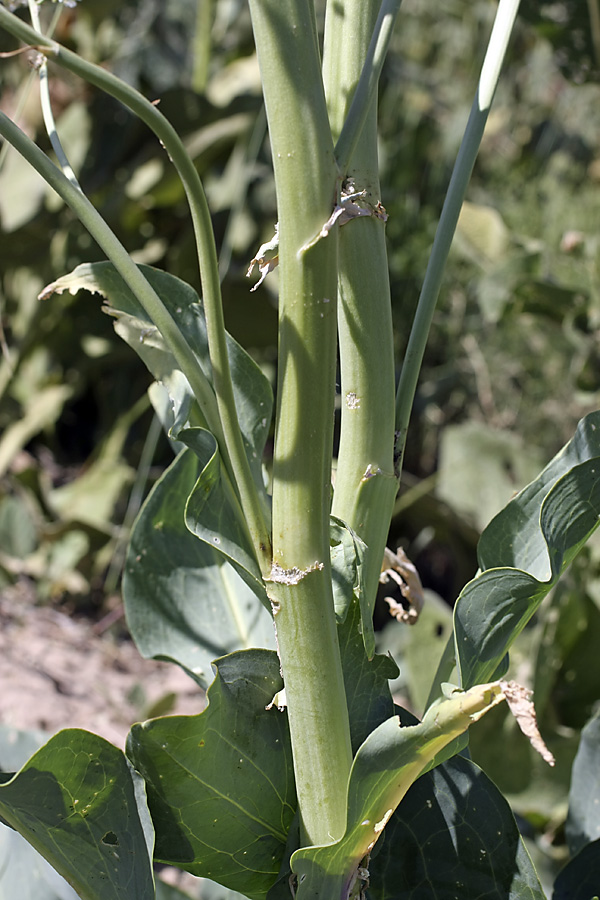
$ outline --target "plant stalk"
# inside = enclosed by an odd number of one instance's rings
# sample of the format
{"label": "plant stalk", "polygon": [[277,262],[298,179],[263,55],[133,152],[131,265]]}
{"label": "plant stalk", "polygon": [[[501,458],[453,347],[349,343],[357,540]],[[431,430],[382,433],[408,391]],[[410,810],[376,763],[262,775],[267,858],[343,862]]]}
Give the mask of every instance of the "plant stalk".
{"label": "plant stalk", "polygon": [[268,591],[273,605],[288,708],[303,844],[327,843],[343,835],[346,823],[346,790],[351,761],[349,725],[334,611],[330,569],[329,522],[336,356],[337,229],[315,241],[334,208],[339,183],[324,94],[312,0],[250,0],[250,11],[261,70],[273,158],[278,205],[280,281],[278,398],[273,471],[273,567]]}
{"label": "plant stalk", "polygon": [[[395,375],[391,304],[384,222],[375,216],[361,216],[340,228],[339,245],[338,307],[341,390],[341,429],[332,513],[351,527],[367,545],[365,561],[365,590],[373,608],[397,485],[393,464]],[[360,121],[364,124],[352,143],[354,149],[345,173],[356,191],[366,190],[365,204],[375,207],[380,197],[377,148],[377,90],[359,92],[358,85],[371,83],[365,74],[372,70],[372,57],[383,22],[394,18],[382,8],[378,15],[378,3],[373,0],[347,0],[342,10],[337,4],[328,4],[325,27],[323,67],[330,119],[334,137],[342,131],[349,135],[352,122]],[[351,44],[352,54],[345,51]]]}

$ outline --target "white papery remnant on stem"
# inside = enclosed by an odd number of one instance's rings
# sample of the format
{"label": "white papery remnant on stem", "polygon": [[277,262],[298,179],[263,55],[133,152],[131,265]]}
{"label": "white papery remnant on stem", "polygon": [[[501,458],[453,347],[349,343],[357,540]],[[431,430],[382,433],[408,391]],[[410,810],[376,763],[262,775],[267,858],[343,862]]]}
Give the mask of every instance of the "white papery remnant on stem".
{"label": "white papery remnant on stem", "polygon": [[[374,204],[367,199],[368,191],[355,191],[353,182],[347,181],[342,189],[340,197],[340,203],[336,205],[331,215],[316,235],[301,247],[298,254],[304,253],[313,247],[321,239],[326,237],[337,223],[340,227],[357,218],[367,216],[379,219],[385,223],[388,218],[387,212],[379,200]],[[247,278],[251,276],[256,265],[261,275],[259,281],[250,289],[253,293],[263,282],[268,274],[279,265],[279,227],[276,223],[274,236],[260,246],[255,256],[251,261],[246,274]]]}
{"label": "white papery remnant on stem", "polygon": [[356,191],[353,181],[347,180],[342,188],[339,204],[336,205],[331,215],[316,236],[301,247],[299,253],[304,253],[316,244],[321,239],[327,237],[336,223],[342,226],[354,219],[367,216],[379,219],[385,223],[388,218],[387,212],[379,200],[373,205],[367,198],[368,194],[367,190]]}
{"label": "white papery remnant on stem", "polygon": [[273,561],[269,580],[280,584],[293,585],[297,584],[307,575],[311,572],[318,570],[322,570],[324,567],[323,563],[316,562],[311,566],[303,570],[297,567],[284,568]]}

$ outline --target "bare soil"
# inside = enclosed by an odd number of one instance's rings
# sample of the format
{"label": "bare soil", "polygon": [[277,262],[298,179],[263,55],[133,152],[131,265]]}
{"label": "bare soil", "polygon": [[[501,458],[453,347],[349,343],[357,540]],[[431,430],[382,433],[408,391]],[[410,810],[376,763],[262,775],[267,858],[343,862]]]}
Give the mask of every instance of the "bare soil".
{"label": "bare soil", "polygon": [[55,608],[37,605],[34,593],[28,581],[21,581],[0,591],[0,724],[19,729],[42,729],[50,734],[67,727],[78,727],[90,730],[123,749],[130,724],[145,718],[161,703],[165,708],[160,712],[192,714],[200,713],[205,706],[204,694],[186,674],[174,664],[144,660],[130,639],[123,639],[123,628],[106,630],[99,634],[98,624],[88,618],[73,617]]}
{"label": "bare soil", "polygon": [[[116,627],[106,628],[106,619],[98,621],[85,617],[74,617],[50,606],[38,606],[32,583],[23,580],[0,591],[0,724],[22,730],[41,729],[51,735],[64,728],[79,727],[96,733],[123,749],[130,726],[152,714],[198,714],[205,706],[204,692],[176,665],[142,658],[131,640],[124,636],[124,627],[118,606],[108,619],[116,619]],[[161,870],[161,879],[194,897],[201,896],[202,880],[168,867]],[[159,703],[164,708],[158,713]]]}

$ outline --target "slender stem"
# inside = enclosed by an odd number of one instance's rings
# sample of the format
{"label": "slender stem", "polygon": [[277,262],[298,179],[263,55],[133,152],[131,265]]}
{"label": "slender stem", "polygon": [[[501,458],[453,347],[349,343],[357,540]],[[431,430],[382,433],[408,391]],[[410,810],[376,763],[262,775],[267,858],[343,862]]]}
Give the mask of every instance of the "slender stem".
{"label": "slender stem", "polygon": [[396,453],[400,469],[404,451],[409,420],[428,336],[442,281],[443,274],[463,202],[481,141],[519,5],[519,0],[500,0],[482,68],[479,83],[467,125],[453,171],[433,245],[413,324],[396,397]]}
{"label": "slender stem", "polygon": [[273,567],[269,595],[272,601],[285,686],[304,844],[326,843],[343,835],[346,823],[346,792],[351,760],[349,727],[335,619],[330,572],[329,521],[336,353],[337,230],[313,243],[335,206],[338,178],[324,95],[312,0],[250,0],[250,9],[261,71],[273,158],[278,203],[280,280],[278,399],[273,474]]}
{"label": "slender stem", "polygon": [[[373,606],[397,487],[393,464],[395,371],[389,278],[383,221],[374,217],[360,217],[340,229],[338,308],[342,407],[340,441],[332,513],[347,523],[366,543],[365,590]],[[353,142],[354,149],[347,174],[357,190],[367,190],[366,200],[374,207],[380,197],[377,150],[377,93],[360,93],[356,85],[366,84],[366,73],[373,73],[372,54],[384,22],[390,19],[383,10],[378,16],[378,0],[347,0],[342,10],[336,3],[328,5],[325,28],[323,67],[330,119],[334,135],[348,128],[348,122],[358,122],[358,104],[370,103],[360,116],[363,126]]]}
{"label": "slender stem", "polygon": [[193,353],[175,322],[156,293],[112,231],[91,203],[48,158],[4,113],[0,112],[0,135],[11,143],[73,210],[87,230],[106,254],[157,327],[191,386],[209,428],[220,434],[220,424],[213,390]]}
{"label": "slender stem", "polygon": [[[343,5],[343,15],[339,15],[342,9],[339,5],[337,13],[331,9],[332,3],[328,4],[327,14],[330,20],[336,16],[340,19],[336,26],[335,33],[344,33],[344,44],[339,46],[336,56],[343,58],[347,57],[349,62],[356,57],[365,63],[359,67],[360,76],[335,149],[336,157],[341,172],[345,175],[368,116],[376,101],[378,83],[399,9],[402,0],[382,0],[381,7],[374,26],[371,39],[365,53],[364,48],[364,35],[372,32],[353,31],[346,27],[349,22],[356,20],[356,14],[346,15],[347,4]],[[370,14],[373,9],[373,4],[365,0],[366,11]]]}
{"label": "slender stem", "polygon": [[41,37],[32,29],[0,4],[0,25],[13,35],[32,45],[59,64],[117,99],[130,109],[153,130],[165,148],[180,176],[189,201],[197,248],[213,380],[221,426],[218,431],[221,450],[231,478],[239,494],[262,574],[267,576],[270,565],[270,538],[257,488],[253,480],[238,422],[226,344],[217,258],[210,214],[200,178],[178,134],[158,109],[137,91],[101,67],[87,62],[54,41]]}
{"label": "slender stem", "polygon": [[[40,99],[44,122],[51,144],[61,168],[66,176],[74,186],[80,189],[80,186],[63,148],[58,135],[52,109],[49,89],[47,60],[44,56],[39,67]],[[33,26],[38,35],[43,36],[40,20],[38,3],[34,0],[28,0],[28,6]],[[61,11],[60,6],[55,12],[55,20],[59,16]]]}

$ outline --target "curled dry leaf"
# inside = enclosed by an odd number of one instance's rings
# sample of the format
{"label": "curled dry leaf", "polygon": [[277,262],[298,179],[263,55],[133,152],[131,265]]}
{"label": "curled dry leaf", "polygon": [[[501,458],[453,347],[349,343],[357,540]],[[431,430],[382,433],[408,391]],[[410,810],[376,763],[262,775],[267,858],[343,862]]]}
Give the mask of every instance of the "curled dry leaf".
{"label": "curled dry leaf", "polygon": [[534,706],[531,698],[533,692],[513,681],[501,681],[500,686],[505,699],[520,728],[529,740],[532,746],[550,766],[555,766],[555,759],[543,740],[538,728]]}
{"label": "curled dry leaf", "polygon": [[260,280],[250,289],[253,293],[266,278],[267,274],[277,267],[279,260],[278,252],[279,244],[278,226],[276,223],[275,228],[275,233],[271,240],[262,244],[259,249],[256,255],[252,260],[247,271],[247,277],[251,277],[255,264],[261,274]]}
{"label": "curled dry leaf", "polygon": [[391,581],[397,585],[406,603],[399,603],[392,597],[384,597],[390,608],[390,614],[400,621],[411,625],[416,623],[424,603],[423,588],[416,568],[400,546],[395,554],[386,547],[379,582],[386,585]]}

